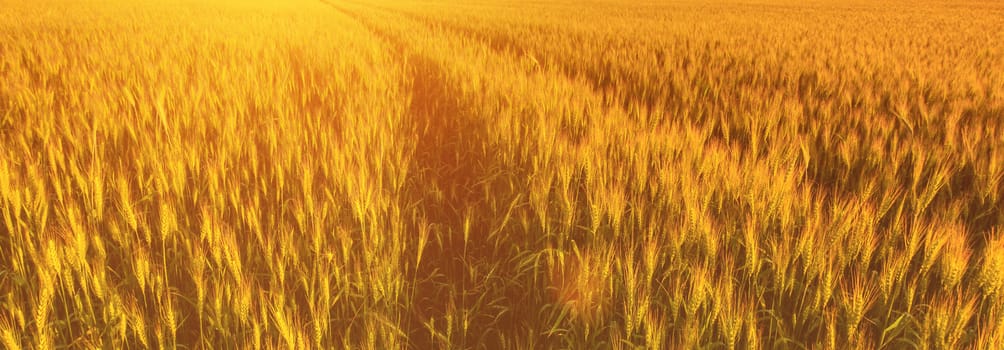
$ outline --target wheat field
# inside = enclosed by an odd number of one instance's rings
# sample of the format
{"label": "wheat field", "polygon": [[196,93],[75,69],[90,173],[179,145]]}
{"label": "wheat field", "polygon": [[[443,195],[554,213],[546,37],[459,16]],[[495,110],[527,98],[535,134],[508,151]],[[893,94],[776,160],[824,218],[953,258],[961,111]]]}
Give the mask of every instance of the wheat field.
{"label": "wheat field", "polygon": [[0,0],[0,349],[999,349],[1004,339],[1004,6],[997,1],[593,0],[386,0],[362,1],[324,0]]}

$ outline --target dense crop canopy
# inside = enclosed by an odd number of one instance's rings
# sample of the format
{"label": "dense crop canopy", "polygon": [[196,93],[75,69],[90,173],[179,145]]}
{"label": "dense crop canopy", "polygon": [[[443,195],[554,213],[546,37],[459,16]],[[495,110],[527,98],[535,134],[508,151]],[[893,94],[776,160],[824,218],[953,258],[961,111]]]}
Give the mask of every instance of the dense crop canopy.
{"label": "dense crop canopy", "polygon": [[991,349],[1004,343],[1004,32],[1004,5],[993,2],[774,0],[752,1],[424,1],[254,0],[248,1],[0,0],[0,348],[261,348],[468,349],[630,348]]}

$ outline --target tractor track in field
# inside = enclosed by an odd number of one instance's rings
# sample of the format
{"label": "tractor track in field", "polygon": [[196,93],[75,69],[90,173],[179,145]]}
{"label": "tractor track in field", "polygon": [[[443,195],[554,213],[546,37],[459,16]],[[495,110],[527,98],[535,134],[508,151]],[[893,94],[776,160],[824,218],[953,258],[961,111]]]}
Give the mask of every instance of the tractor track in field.
{"label": "tractor track in field", "polygon": [[[404,204],[420,203],[421,213],[436,232],[431,235],[420,265],[416,267],[416,283],[411,301],[412,320],[401,325],[415,348],[437,348],[437,336],[430,334],[430,323],[442,325],[445,318],[459,312],[470,317],[468,332],[479,337],[497,336],[500,342],[512,334],[500,334],[500,329],[519,329],[532,321],[522,318],[533,314],[542,307],[540,296],[528,287],[540,280],[536,274],[526,272],[522,264],[529,250],[509,244],[500,244],[500,240],[527,241],[517,231],[507,236],[498,233],[504,228],[516,225],[505,214],[526,200],[507,182],[525,177],[519,169],[507,171],[499,149],[488,141],[489,125],[475,112],[477,107],[458,87],[450,83],[442,63],[424,56],[403,39],[383,29],[369,17],[326,0],[318,0],[358,23],[384,42],[405,62],[412,93],[411,105],[407,110],[409,122],[414,123],[418,138],[403,196]],[[462,347],[476,348],[487,341],[483,338],[461,338]],[[471,228],[469,239],[463,230]]]}

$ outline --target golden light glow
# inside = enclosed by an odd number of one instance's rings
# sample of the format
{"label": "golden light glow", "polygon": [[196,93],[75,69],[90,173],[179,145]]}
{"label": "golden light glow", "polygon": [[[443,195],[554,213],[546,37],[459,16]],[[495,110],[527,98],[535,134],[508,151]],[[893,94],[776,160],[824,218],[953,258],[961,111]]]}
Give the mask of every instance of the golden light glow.
{"label": "golden light glow", "polygon": [[1004,47],[1004,5],[990,1],[724,0],[640,1],[252,0],[248,1],[0,0],[0,349],[96,348],[481,349],[623,348],[994,349],[1004,342]]}

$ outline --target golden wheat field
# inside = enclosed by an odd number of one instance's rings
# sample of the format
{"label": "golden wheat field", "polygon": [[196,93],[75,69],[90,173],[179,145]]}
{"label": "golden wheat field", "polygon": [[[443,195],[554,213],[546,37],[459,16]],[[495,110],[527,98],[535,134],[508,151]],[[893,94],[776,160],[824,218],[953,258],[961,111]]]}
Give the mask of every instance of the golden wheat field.
{"label": "golden wheat field", "polygon": [[390,0],[366,1],[322,0],[0,0],[0,349],[1001,349],[1004,339],[1004,5],[997,1],[596,0]]}

